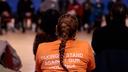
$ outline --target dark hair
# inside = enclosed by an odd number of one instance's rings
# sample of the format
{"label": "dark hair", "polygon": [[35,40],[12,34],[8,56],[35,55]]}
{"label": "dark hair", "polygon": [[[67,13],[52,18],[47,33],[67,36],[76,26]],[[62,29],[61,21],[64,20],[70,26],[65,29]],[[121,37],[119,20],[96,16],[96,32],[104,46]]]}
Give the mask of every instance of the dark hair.
{"label": "dark hair", "polygon": [[65,15],[62,15],[59,19],[57,27],[57,32],[58,36],[61,40],[61,42],[59,48],[59,52],[60,64],[63,68],[64,70],[68,72],[68,70],[65,66],[63,62],[64,58],[65,47],[66,45],[67,40],[71,39],[72,40],[76,39],[75,38],[76,33],[78,25],[78,22],[76,17],[68,14],[63,14]]}
{"label": "dark hair", "polygon": [[120,19],[120,16],[124,16],[122,17],[126,16],[126,9],[124,5],[122,4],[115,4],[112,9],[112,12],[115,18],[118,16]]}
{"label": "dark hair", "polygon": [[122,22],[124,26],[125,23],[126,13],[126,6],[121,3],[115,3],[112,8],[111,13],[112,13],[113,21],[116,21],[114,22],[121,24]]}
{"label": "dark hair", "polygon": [[46,33],[46,34],[51,35],[55,34],[56,30],[56,26],[58,21],[59,16],[59,12],[58,11],[53,9],[51,9],[47,10],[45,13],[44,11],[44,16],[42,18],[42,23],[40,27],[42,28],[40,29]]}

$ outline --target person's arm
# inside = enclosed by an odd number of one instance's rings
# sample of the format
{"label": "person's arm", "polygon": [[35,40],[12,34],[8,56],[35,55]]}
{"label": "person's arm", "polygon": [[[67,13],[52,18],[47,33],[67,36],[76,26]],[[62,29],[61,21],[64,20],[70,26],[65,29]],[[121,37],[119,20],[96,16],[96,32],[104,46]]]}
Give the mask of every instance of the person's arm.
{"label": "person's arm", "polygon": [[36,71],[34,72],[42,72],[41,69],[40,56],[40,54],[41,50],[39,48],[41,47],[39,46],[37,51],[36,58]]}
{"label": "person's arm", "polygon": [[93,71],[95,68],[95,63],[94,52],[92,48],[90,46],[88,49],[88,54],[89,52],[88,57],[89,58],[88,61],[89,59],[88,64],[87,67],[88,65],[87,69],[87,72],[93,72]]}

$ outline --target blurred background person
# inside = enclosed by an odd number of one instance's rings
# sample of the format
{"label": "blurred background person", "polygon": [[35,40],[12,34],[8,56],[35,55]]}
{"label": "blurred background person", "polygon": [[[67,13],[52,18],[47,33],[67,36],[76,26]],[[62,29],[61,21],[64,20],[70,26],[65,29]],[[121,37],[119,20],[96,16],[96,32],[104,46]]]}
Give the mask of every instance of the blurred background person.
{"label": "blurred background person", "polygon": [[120,4],[114,4],[110,12],[110,16],[106,16],[109,18],[106,18],[107,24],[105,27],[94,30],[92,41],[92,46],[96,54],[95,58],[96,62],[96,68],[95,72],[128,72],[127,65],[128,67],[128,47],[127,43],[128,39],[128,28],[127,28],[125,23],[126,15],[126,7],[124,5]]}
{"label": "blurred background person", "polygon": [[6,33],[8,31],[7,24],[11,19],[11,10],[9,4],[5,1],[7,0],[0,0],[0,12],[1,22],[0,20],[1,24],[0,22],[1,35],[3,32],[3,28]]}
{"label": "blurred background person", "polygon": [[113,6],[118,0],[109,0],[107,7],[110,12]]}
{"label": "blurred background person", "polygon": [[30,27],[31,27],[31,26],[33,19],[33,13],[34,9],[32,3],[32,1],[30,0],[19,0],[17,8],[18,20],[20,25],[18,25],[22,28],[22,32],[25,33],[26,31],[27,26]]}
{"label": "blurred background person", "polygon": [[61,14],[62,14],[66,13],[68,8],[69,2],[69,0],[58,0],[59,10]]}
{"label": "blurred background person", "polygon": [[90,0],[86,0],[84,4],[83,5],[84,10],[83,19],[83,25],[82,26],[85,31],[86,29],[89,34],[91,30],[91,24],[90,20],[91,22],[90,18],[92,13],[93,7],[92,1]]}
{"label": "blurred background person", "polygon": [[94,12],[94,17],[95,21],[94,19],[94,24],[93,28],[95,29],[96,28],[100,28],[101,27],[102,19],[104,14],[103,10],[104,12],[104,5],[102,1],[103,0],[96,0],[96,4],[95,2],[94,7],[93,14]]}
{"label": "blurred background person", "polygon": [[79,25],[78,26],[78,30],[81,31],[82,24],[83,10],[83,6],[80,4],[79,4],[77,0],[69,0],[68,11],[67,12],[73,15],[76,15],[78,19]]}
{"label": "blurred background person", "polygon": [[42,1],[42,2],[40,6],[40,10],[39,8],[40,12],[44,12],[48,10],[49,9],[54,9],[58,11],[59,11],[59,6],[58,8],[59,4],[58,6],[58,0],[46,0]]}

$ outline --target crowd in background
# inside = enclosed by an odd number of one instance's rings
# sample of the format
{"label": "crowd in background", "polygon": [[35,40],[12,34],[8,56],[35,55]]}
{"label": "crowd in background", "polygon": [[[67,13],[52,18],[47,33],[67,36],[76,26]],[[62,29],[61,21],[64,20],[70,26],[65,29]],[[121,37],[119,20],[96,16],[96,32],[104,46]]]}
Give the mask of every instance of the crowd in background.
{"label": "crowd in background", "polygon": [[128,11],[127,6],[121,1],[123,0],[109,0],[108,5],[107,3],[108,12],[105,12],[105,6],[102,0],[97,0],[94,2],[91,0],[42,0],[38,9],[35,9],[34,5],[32,1],[33,0],[19,0],[19,2],[17,4],[16,11],[17,9],[16,13],[12,12],[11,8],[7,1],[8,0],[0,0],[0,34],[3,34],[5,31],[5,33],[11,30],[14,32],[16,31],[14,30],[19,30],[24,33],[25,33],[27,29],[32,30],[36,32],[38,32],[39,31],[43,21],[44,12],[48,10],[49,9],[53,9],[57,10],[60,14],[60,15],[65,13],[69,13],[77,16],[79,23],[78,31],[79,29],[79,31],[84,30],[85,30],[89,33],[94,29],[100,27],[101,27],[101,25],[105,20],[106,15],[110,13],[109,10],[111,10],[112,6],[115,4],[119,4],[125,6]]}
{"label": "crowd in background", "polygon": [[[56,26],[58,22],[58,18],[63,14],[67,13],[76,16],[78,20],[78,31],[87,31],[87,33],[91,33],[92,30],[93,32],[92,43],[91,43],[95,53],[96,67],[95,72],[127,72],[128,63],[126,62],[128,61],[127,57],[128,53],[127,51],[128,47],[127,43],[128,39],[128,29],[125,24],[126,24],[125,21],[127,17],[128,19],[128,7],[121,1],[123,0],[110,0],[107,5],[107,8],[108,12],[104,12],[105,8],[105,6],[102,0],[96,0],[96,2],[95,3],[90,0],[42,0],[40,4],[40,8],[35,11],[35,9],[31,0],[19,0],[18,4],[17,5],[17,9],[16,13],[13,13],[9,5],[6,1],[7,0],[0,0],[0,35],[6,33],[11,30],[11,31],[16,32],[14,31],[18,30],[24,33],[28,30],[32,30],[37,33],[37,34],[34,41],[33,48],[33,52],[36,57],[36,52],[39,44],[44,42],[48,42],[55,41],[57,38],[56,30]],[[61,37],[61,29],[64,31],[67,29],[67,33],[68,31],[68,27],[66,28],[62,28],[60,27],[57,31],[59,32],[60,29],[60,34],[59,34]],[[68,20],[65,19],[64,24],[65,22],[66,25]],[[73,30],[75,28],[69,25]],[[73,33],[69,33],[68,32],[69,36]],[[62,36],[62,38],[64,37],[66,36]],[[66,35],[68,34],[63,33]],[[75,21],[74,24],[76,23]],[[107,24],[105,25],[102,24]],[[63,27],[63,23],[62,26]]]}

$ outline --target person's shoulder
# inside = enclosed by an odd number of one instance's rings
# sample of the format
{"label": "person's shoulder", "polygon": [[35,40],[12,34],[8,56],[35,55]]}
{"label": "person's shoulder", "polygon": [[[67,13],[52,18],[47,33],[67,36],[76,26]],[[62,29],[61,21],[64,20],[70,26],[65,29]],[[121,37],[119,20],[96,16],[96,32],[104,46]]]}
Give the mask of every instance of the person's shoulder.
{"label": "person's shoulder", "polygon": [[50,45],[48,43],[44,42],[45,43],[40,43],[38,47],[38,51],[42,51],[46,50],[46,52],[48,48],[49,50]]}
{"label": "person's shoulder", "polygon": [[77,40],[77,44],[81,49],[82,50],[88,53],[91,51],[93,51],[93,50],[90,43],[88,41],[84,40]]}
{"label": "person's shoulder", "polygon": [[48,36],[43,32],[39,32],[41,33],[37,33],[35,37],[36,38],[40,39],[41,40],[46,40],[44,39]]}
{"label": "person's shoulder", "polygon": [[43,36],[47,35],[43,32],[40,32],[35,35],[37,36]]}
{"label": "person's shoulder", "polygon": [[82,40],[78,39],[77,41],[76,39],[76,44],[83,46],[89,46],[89,42],[86,40]]}
{"label": "person's shoulder", "polygon": [[76,42],[83,43],[87,43],[87,40],[79,39],[77,39]]}
{"label": "person's shoulder", "polygon": [[104,33],[108,31],[110,29],[106,26],[104,27],[98,28],[93,31],[93,35],[95,33]]}
{"label": "person's shoulder", "polygon": [[42,43],[39,45],[43,47],[47,47],[58,44],[61,42],[59,40],[55,40],[57,41],[47,42]]}

